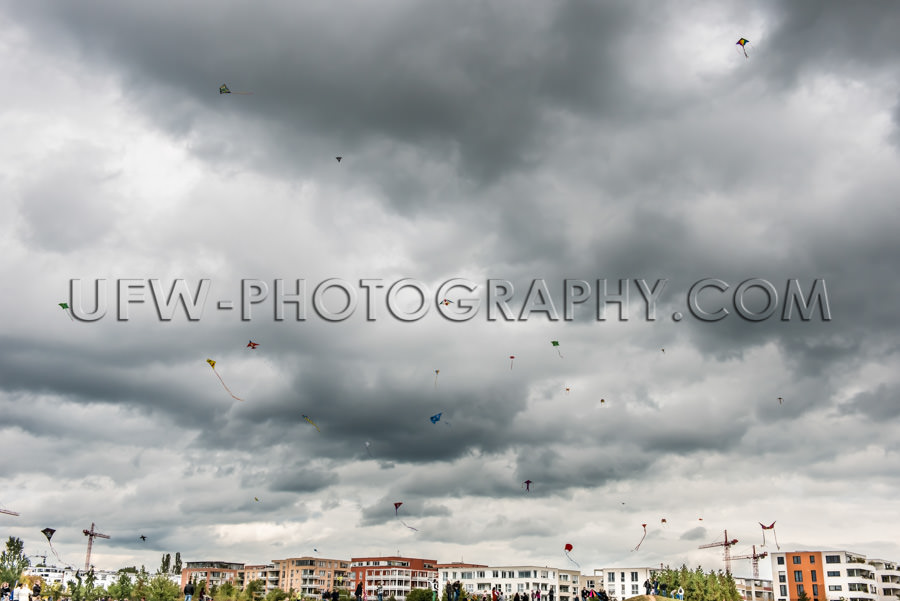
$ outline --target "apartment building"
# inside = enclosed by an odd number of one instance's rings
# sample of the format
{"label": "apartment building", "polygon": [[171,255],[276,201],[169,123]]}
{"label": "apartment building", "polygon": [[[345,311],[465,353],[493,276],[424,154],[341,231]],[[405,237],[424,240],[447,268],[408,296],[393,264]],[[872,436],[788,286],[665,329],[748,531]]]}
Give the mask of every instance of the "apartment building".
{"label": "apartment building", "polygon": [[228,581],[239,588],[242,584],[242,579],[238,574],[243,571],[244,564],[240,563],[213,561],[200,561],[196,562],[187,562],[182,569],[180,581],[181,590],[190,580],[196,584],[205,581],[207,593],[213,586],[220,586]]}
{"label": "apartment building", "polygon": [[542,600],[547,598],[552,589],[555,601],[563,601],[561,586],[565,586],[565,601],[572,601],[577,598],[580,584],[580,572],[571,570],[560,570],[546,566],[487,566],[471,564],[440,564],[439,573],[439,595],[442,595],[447,585],[459,581],[463,590],[471,594],[490,596],[493,588],[499,586],[504,595],[511,597],[540,590]]}
{"label": "apartment building", "polygon": [[774,601],[773,581],[764,579],[754,578],[744,578],[734,577],[737,590],[741,597],[745,601]]}
{"label": "apartment building", "polygon": [[433,589],[438,576],[437,563],[432,559],[412,558],[397,556],[388,556],[384,557],[363,557],[351,558],[350,566],[351,572],[351,588],[355,590],[356,584],[362,582],[364,587],[364,599],[375,600],[378,583],[382,584],[385,601],[392,595],[398,601],[405,601],[407,596],[412,589]]}
{"label": "apartment building", "polygon": [[352,582],[350,576],[350,564],[348,560],[322,558],[309,556],[272,560],[278,578],[279,588],[286,592],[294,591],[304,597],[320,597],[323,592],[337,588],[351,591]]}
{"label": "apartment building", "polygon": [[[876,567],[867,563],[864,555],[847,551],[796,551],[770,553],[775,588],[775,601],[797,601],[803,591],[813,601],[878,601],[897,600],[892,595],[881,597],[876,576]],[[888,590],[893,590],[893,584],[889,579],[886,583]],[[886,575],[890,576],[890,569],[885,568]]]}
{"label": "apartment building", "polygon": [[252,581],[259,580],[264,583],[264,590],[266,593],[279,587],[279,572],[274,564],[245,565],[238,573],[238,581],[243,588]]}
{"label": "apartment building", "polygon": [[594,577],[599,579],[599,587],[603,587],[610,598],[620,600],[646,593],[643,584],[648,579],[652,582],[658,569],[647,567],[609,567],[594,570]]}

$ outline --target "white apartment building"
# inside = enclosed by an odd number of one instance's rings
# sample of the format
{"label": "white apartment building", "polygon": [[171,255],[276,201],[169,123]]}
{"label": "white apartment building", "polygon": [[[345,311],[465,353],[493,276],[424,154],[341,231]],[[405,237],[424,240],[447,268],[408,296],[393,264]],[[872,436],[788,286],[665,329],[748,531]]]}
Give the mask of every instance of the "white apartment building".
{"label": "white apartment building", "polygon": [[561,584],[567,588],[566,601],[573,601],[578,595],[572,595],[573,587],[575,591],[580,590],[580,573],[572,570],[561,570],[545,566],[449,566],[438,566],[439,574],[439,597],[443,595],[444,588],[458,580],[465,591],[470,594],[487,595],[490,599],[492,589],[498,586],[507,598],[512,599],[518,592],[520,596],[528,592],[529,600],[534,591],[541,590],[541,601],[549,601],[549,591],[553,591],[554,601],[564,601],[561,597]]}
{"label": "white apartment building", "polygon": [[754,578],[747,578],[733,577],[739,594],[744,601],[774,601],[773,580]]}
{"label": "white apartment building", "polygon": [[[797,601],[802,591],[813,601],[896,601],[895,592],[884,594],[884,591],[896,591],[900,586],[900,575],[894,563],[875,559],[871,565],[864,555],[843,550],[839,551],[808,551],[778,552],[770,554],[775,588],[775,601]],[[875,577],[881,575],[885,576],[884,582]]]}
{"label": "white apartment building", "polygon": [[[81,576],[83,583],[85,578],[85,574],[83,570],[77,570],[73,568],[65,568],[54,566],[41,565],[37,566],[30,566],[25,569],[24,573],[41,577],[47,586],[57,583],[61,583],[65,588],[69,582],[77,582],[76,573]],[[116,571],[102,570],[94,569],[95,585],[96,589],[101,587],[106,588],[118,581],[120,573]]]}
{"label": "white apartment building", "polygon": [[646,593],[643,585],[646,580],[653,581],[653,577],[659,570],[655,568],[645,567],[609,567],[594,570],[594,578],[599,581],[594,583],[598,589],[603,587],[610,598],[620,600]]}

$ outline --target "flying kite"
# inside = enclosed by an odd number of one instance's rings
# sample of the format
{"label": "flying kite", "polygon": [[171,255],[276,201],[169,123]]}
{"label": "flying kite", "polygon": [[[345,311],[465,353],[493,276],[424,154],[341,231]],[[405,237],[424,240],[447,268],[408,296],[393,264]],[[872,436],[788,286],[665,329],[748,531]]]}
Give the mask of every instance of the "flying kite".
{"label": "flying kite", "polygon": [[435,369],[434,371],[435,375],[434,386],[436,390],[438,377],[440,371],[439,369]]}
{"label": "flying kite", "polygon": [[569,560],[571,562],[575,565],[580,568],[580,565],[568,554],[573,550],[573,546],[569,543],[566,543],[564,548],[564,552],[566,556]]}
{"label": "flying kite", "polygon": [[394,504],[395,512],[395,516],[397,516],[401,524],[402,524],[406,527],[414,531],[418,531],[419,530],[407,524],[401,519],[399,519],[399,507],[404,503],[400,502],[395,502]]}
{"label": "flying kite", "polygon": [[513,364],[515,357],[514,355],[510,355],[509,357],[510,361],[510,370],[514,369],[513,368]]}
{"label": "flying kite", "polygon": [[557,347],[557,350],[560,357],[563,358],[563,357],[559,348],[558,348],[560,345],[559,341],[555,340],[552,340],[551,343],[553,347]]}
{"label": "flying kite", "polygon": [[246,346],[252,350],[255,350],[259,345],[259,343],[256,343],[251,340],[250,340]]}
{"label": "flying kite", "polygon": [[207,362],[211,367],[216,375],[219,379],[225,389],[230,395],[233,398],[240,401],[244,400],[235,395],[227,386],[224,381],[215,369],[216,361],[211,359],[206,359]]}
{"label": "flying kite", "polygon": [[453,301],[445,298],[438,303],[441,304],[442,304],[446,306],[450,305]]}
{"label": "flying kite", "polygon": [[645,522],[643,525],[642,523],[643,531],[643,535],[641,539],[634,549],[631,551],[635,551],[639,550],[641,544],[646,536],[647,532],[646,528],[647,524]]}
{"label": "flying kite", "polygon": [[255,502],[259,502],[260,501],[258,497],[254,497]]}
{"label": "flying kite", "polygon": [[526,492],[530,492],[530,486],[532,483],[532,481],[531,480],[527,480],[523,482],[523,486],[526,490]]}
{"label": "flying kite", "polygon": [[[434,415],[429,418],[432,423],[434,424],[439,423],[437,422],[441,420],[442,412]],[[450,423],[445,421],[446,425],[450,426]]]}
{"label": "flying kite", "polygon": [[141,535],[139,538],[143,541],[146,541],[147,537],[145,535]]}
{"label": "flying kite", "polygon": [[777,535],[774,530],[775,526],[774,520],[769,526],[763,525],[765,524],[760,523],[763,533],[763,542],[762,546],[764,547],[766,543],[765,542],[765,530],[772,530],[773,537],[774,537],[777,549],[780,550],[780,546],[778,544],[777,539]]}
{"label": "flying kite", "polygon": [[226,84],[222,84],[219,89],[219,94],[225,94],[248,95],[252,95],[254,92],[238,91],[231,91]]}
{"label": "flying kite", "polygon": [[661,524],[666,525],[667,525],[667,519],[665,518],[661,518]]}
{"label": "flying kite", "polygon": [[318,426],[314,423],[308,415],[303,414],[302,417],[303,419],[316,428],[317,431],[321,432],[321,431]]}
{"label": "flying kite", "polygon": [[604,403],[605,405],[605,399],[601,398],[600,402],[602,406]]}
{"label": "flying kite", "polygon": [[47,537],[49,547],[59,562],[68,565],[66,562],[62,561],[54,547],[52,545],[51,539],[56,530],[48,527],[40,531]]}
{"label": "flying kite", "polygon": [[665,349],[663,348],[661,348],[661,351],[664,355],[665,353]]}
{"label": "flying kite", "polygon": [[370,457],[374,457],[371,452],[370,449],[371,443],[368,441],[366,441],[365,444],[366,450]]}
{"label": "flying kite", "polygon": [[778,397],[778,401],[780,405],[783,404],[783,399],[782,397]]}
{"label": "flying kite", "polygon": [[70,320],[74,321],[70,312],[69,311],[69,306],[67,303],[63,302],[58,304],[63,310],[67,312],[67,314],[70,318]]}
{"label": "flying kite", "polygon": [[566,394],[569,394],[570,390],[570,387],[565,387],[565,390]]}
{"label": "flying kite", "polygon": [[339,156],[335,157],[338,163],[340,163],[343,157],[342,156]]}
{"label": "flying kite", "polygon": [[743,51],[745,57],[749,58],[749,55],[747,54],[746,47],[747,44],[750,44],[749,40],[748,40],[744,38],[740,38],[736,43],[736,45],[739,45]]}

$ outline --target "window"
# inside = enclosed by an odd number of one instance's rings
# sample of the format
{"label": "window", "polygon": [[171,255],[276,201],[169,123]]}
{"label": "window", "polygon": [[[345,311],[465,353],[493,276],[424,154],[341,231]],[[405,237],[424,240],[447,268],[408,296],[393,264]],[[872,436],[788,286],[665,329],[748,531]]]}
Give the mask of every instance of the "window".
{"label": "window", "polygon": [[828,577],[840,577],[840,572],[839,570],[837,571],[827,571],[827,573],[826,573]]}
{"label": "window", "polygon": [[632,592],[631,590],[632,595],[638,595],[639,593],[639,586],[636,584],[632,584]]}
{"label": "window", "polygon": [[793,573],[794,578],[794,582],[801,582],[803,581],[802,572],[801,570],[795,570]]}
{"label": "window", "polygon": [[637,582],[638,580],[638,572],[634,571],[632,572],[631,573],[631,581],[633,582]]}
{"label": "window", "polygon": [[608,575],[608,582],[613,583],[611,582],[615,582],[615,572],[609,572]]}
{"label": "window", "polygon": [[811,570],[811,581],[813,582],[817,582],[817,575],[816,570]]}
{"label": "window", "polygon": [[818,588],[818,584],[813,584],[812,587],[812,593],[814,597],[817,597],[819,593]]}
{"label": "window", "polygon": [[782,583],[786,582],[786,574],[782,572],[780,574],[779,572],[778,580],[781,584]]}
{"label": "window", "polygon": [[809,563],[814,564],[815,564],[815,555],[810,555],[809,558]]}
{"label": "window", "polygon": [[793,555],[792,558],[792,563],[796,565],[801,563],[801,557],[798,555]]}
{"label": "window", "polygon": [[825,559],[827,564],[828,563],[840,563],[841,559],[840,555],[826,555]]}
{"label": "window", "polygon": [[779,594],[782,596],[786,597],[787,595],[787,589],[786,585],[780,585],[779,590]]}
{"label": "window", "polygon": [[499,577],[499,571],[495,570],[494,569],[492,573],[494,579]]}
{"label": "window", "polygon": [[829,591],[840,591],[842,590],[842,586],[840,585],[829,585],[828,588]]}
{"label": "window", "polygon": [[805,591],[804,590],[804,585],[802,584],[797,584],[796,587],[798,596],[802,596]]}
{"label": "window", "polygon": [[780,565],[784,565],[785,561],[784,560],[784,556],[778,556],[777,559],[777,564]]}
{"label": "window", "polygon": [[519,571],[518,573],[518,577],[521,578],[530,578],[531,576],[531,572],[529,571]]}
{"label": "window", "polygon": [[478,571],[477,573],[477,577],[480,578],[485,578],[485,571]]}

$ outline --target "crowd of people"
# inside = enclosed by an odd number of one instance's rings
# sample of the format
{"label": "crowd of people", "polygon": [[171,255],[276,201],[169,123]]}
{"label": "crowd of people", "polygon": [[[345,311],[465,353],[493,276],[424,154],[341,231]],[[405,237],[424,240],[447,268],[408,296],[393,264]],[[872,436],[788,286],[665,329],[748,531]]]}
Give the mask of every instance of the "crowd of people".
{"label": "crowd of people", "polygon": [[[551,586],[544,594],[541,589],[517,592],[514,594],[504,593],[500,586],[494,586],[489,593],[485,592],[469,596],[479,601],[556,601],[556,594],[555,587]],[[597,591],[583,588],[580,593],[581,601],[586,601],[590,599],[597,599],[601,601],[610,601],[610,598],[604,590]],[[447,601],[459,601],[462,588],[460,581],[452,583],[446,581],[445,586],[447,593]]]}
{"label": "crowd of people", "polygon": [[[654,595],[660,595],[666,597],[670,597],[667,584],[665,583],[660,584],[657,579],[652,582],[648,579],[644,581],[644,586],[647,596]],[[682,601],[684,600],[684,589],[679,586],[677,590],[672,590],[671,598],[672,598]]]}
{"label": "crowd of people", "polygon": [[41,591],[41,587],[39,583],[35,583],[33,587],[29,588],[26,584],[17,582],[15,586],[11,587],[8,582],[3,582],[0,586],[0,601],[31,601],[33,598],[40,599]]}

